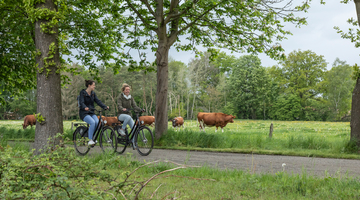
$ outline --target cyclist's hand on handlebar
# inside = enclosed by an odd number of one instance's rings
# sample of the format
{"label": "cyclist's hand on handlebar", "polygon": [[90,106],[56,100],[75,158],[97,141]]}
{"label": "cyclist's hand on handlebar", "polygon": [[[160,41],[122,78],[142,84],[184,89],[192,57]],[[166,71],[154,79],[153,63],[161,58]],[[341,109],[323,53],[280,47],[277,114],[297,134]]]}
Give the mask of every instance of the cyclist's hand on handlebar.
{"label": "cyclist's hand on handlebar", "polygon": [[127,109],[125,108],[121,109],[124,111],[127,111]]}
{"label": "cyclist's hand on handlebar", "polygon": [[109,110],[109,106],[107,106],[105,110]]}
{"label": "cyclist's hand on handlebar", "polygon": [[140,110],[143,112],[145,112],[145,109]]}
{"label": "cyclist's hand on handlebar", "polygon": [[90,109],[87,107],[83,110],[88,111]]}

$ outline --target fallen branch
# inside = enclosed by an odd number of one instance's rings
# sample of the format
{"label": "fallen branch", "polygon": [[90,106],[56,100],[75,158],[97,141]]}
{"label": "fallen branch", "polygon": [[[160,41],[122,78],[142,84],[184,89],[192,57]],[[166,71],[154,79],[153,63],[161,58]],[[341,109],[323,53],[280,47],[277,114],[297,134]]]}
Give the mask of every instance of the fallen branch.
{"label": "fallen branch", "polygon": [[152,199],[157,190],[162,186],[160,185],[164,185],[163,184],[162,182],[156,189],[151,196],[150,199]]}
{"label": "fallen branch", "polygon": [[[177,193],[176,189],[175,191],[169,193],[162,198],[162,200],[166,198],[165,197],[169,196],[170,194]],[[175,199],[175,198],[174,197],[174,199]]]}

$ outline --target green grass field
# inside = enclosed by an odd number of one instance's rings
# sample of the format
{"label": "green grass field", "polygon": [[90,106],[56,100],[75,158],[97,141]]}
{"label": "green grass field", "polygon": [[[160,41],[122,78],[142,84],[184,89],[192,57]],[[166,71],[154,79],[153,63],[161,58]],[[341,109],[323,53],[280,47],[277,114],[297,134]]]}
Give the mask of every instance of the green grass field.
{"label": "green grass field", "polygon": [[[255,174],[248,171],[234,170],[221,170],[208,167],[178,169],[174,171],[170,170],[179,167],[168,163],[159,163],[140,168],[128,180],[127,184],[121,190],[122,194],[117,190],[107,190],[117,182],[125,181],[126,176],[143,164],[125,155],[119,156],[104,154],[96,154],[92,156],[76,156],[71,147],[58,155],[59,159],[75,159],[70,162],[58,162],[64,165],[68,163],[77,163],[70,167],[71,173],[63,172],[65,167],[56,167],[50,172],[70,177],[74,172],[91,174],[95,175],[105,173],[110,173],[97,178],[96,183],[88,179],[69,178],[67,182],[79,187],[69,191],[74,193],[89,192],[101,199],[133,199],[140,187],[139,183],[143,183],[155,175],[160,175],[150,181],[139,195],[139,199],[291,199],[360,199],[360,182],[357,178],[342,176],[333,176],[315,177],[308,174],[304,171],[301,175],[279,172],[275,174]],[[350,130],[349,123],[311,122],[297,122],[241,120],[237,120],[232,124],[228,124],[223,133],[219,131],[215,133],[215,128],[206,128],[206,132],[200,132],[195,121],[186,121],[185,130],[176,131],[169,127],[168,133],[156,142],[157,148],[196,149],[215,151],[249,152],[256,153],[311,156],[359,158],[358,154],[350,151],[349,140]],[[15,163],[5,165],[14,170],[17,165],[15,161],[21,157],[22,167],[32,169],[27,166],[36,165],[40,162],[50,166],[49,161],[40,159],[33,164],[27,160],[37,159],[25,153],[30,148],[25,143],[11,144],[13,152],[6,150],[0,155],[7,159],[0,160]],[[22,121],[0,121],[0,137],[4,138],[25,139],[34,139],[35,127],[22,130]],[[37,183],[38,179],[43,178],[42,183],[52,185],[51,180],[40,176],[22,182],[24,187],[28,184]],[[64,121],[65,134],[71,134],[71,121]],[[268,138],[270,123],[274,124],[273,138]],[[88,165],[95,172],[81,170]],[[98,194],[91,188],[93,183],[97,192],[106,191]],[[48,186],[43,188],[42,193],[48,193]],[[24,170],[18,170],[20,178]],[[23,194],[25,190],[19,189],[18,193]],[[57,160],[51,160],[56,166]],[[4,168],[4,174],[10,170]],[[79,183],[86,180],[88,184]],[[0,187],[7,188],[6,184]],[[115,181],[108,183],[110,179]],[[48,173],[45,167],[44,172]],[[23,159],[28,157],[32,159]]]}
{"label": "green grass field", "polygon": [[[343,158],[359,159],[358,150],[350,140],[350,129],[349,122],[321,122],[299,121],[277,121],[255,120],[237,120],[233,123],[229,123],[224,129],[222,133],[220,128],[216,133],[214,127],[206,127],[204,132],[199,130],[196,120],[185,121],[185,130],[175,131],[171,126],[170,121],[168,133],[158,140],[155,141],[156,148],[167,148],[193,150],[199,150],[231,152],[290,155]],[[4,137],[11,139],[34,140],[35,127],[22,130],[22,121],[15,120],[13,121],[0,121],[0,131]],[[64,128],[65,136],[71,140],[72,132],[71,127],[72,123],[78,123],[81,121],[64,121]],[[274,130],[271,138],[269,138],[270,123],[273,123]]]}

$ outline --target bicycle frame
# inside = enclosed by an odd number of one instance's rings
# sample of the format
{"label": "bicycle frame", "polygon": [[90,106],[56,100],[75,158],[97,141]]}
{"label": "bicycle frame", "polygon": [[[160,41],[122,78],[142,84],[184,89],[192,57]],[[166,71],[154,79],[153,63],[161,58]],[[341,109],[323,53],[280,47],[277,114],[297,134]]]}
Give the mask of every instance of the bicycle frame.
{"label": "bicycle frame", "polygon": [[[141,125],[140,126],[139,115],[140,112],[137,112],[133,110],[135,109],[130,108],[132,109],[127,109],[130,110],[131,110],[135,112],[136,116],[136,118],[133,128],[131,129],[129,134],[127,135],[129,136],[128,141],[128,142],[132,143],[130,142],[134,139],[136,131],[138,130]],[[137,147],[133,146],[133,150],[134,149]],[[135,143],[134,145],[136,145]]]}
{"label": "bicycle frame", "polygon": [[[101,132],[102,128],[104,125],[102,118],[101,112],[103,111],[99,110],[93,109],[94,111],[98,111],[99,113],[99,122],[97,127],[94,132],[93,139],[95,142],[100,134],[100,130]],[[84,137],[84,136],[86,132],[86,131],[80,136]],[[89,130],[88,126],[87,129],[88,130]]]}

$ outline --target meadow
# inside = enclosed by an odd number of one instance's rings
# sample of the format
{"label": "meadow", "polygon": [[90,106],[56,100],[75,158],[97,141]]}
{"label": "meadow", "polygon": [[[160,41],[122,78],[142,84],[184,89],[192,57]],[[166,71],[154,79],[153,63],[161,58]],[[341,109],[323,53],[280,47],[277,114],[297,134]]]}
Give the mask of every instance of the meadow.
{"label": "meadow", "polygon": [[[185,123],[185,129],[175,131],[169,122],[168,134],[155,141],[156,148],[163,148],[196,150],[230,152],[253,153],[265,154],[290,155],[324,157],[343,158],[360,159],[356,146],[350,140],[350,126],[349,122],[325,122],[303,121],[284,121],[250,120],[237,120],[233,123],[228,123],[223,132],[220,129],[215,133],[215,127],[206,127],[204,132],[199,130],[198,123],[194,120],[187,120]],[[0,132],[2,137],[13,140],[34,140],[35,127],[23,130],[21,125],[23,121],[17,120],[11,121],[0,121]],[[78,123],[81,121],[64,121],[64,135],[71,144],[72,134],[75,127],[71,130],[72,123]],[[269,136],[270,124],[273,123],[273,133],[271,139]]]}
{"label": "meadow", "polygon": [[[171,163],[146,163],[138,162],[128,155],[116,156],[102,153],[89,156],[77,156],[71,146],[39,157],[32,157],[29,147],[26,143],[13,143],[6,146],[6,139],[30,141],[34,139],[35,127],[22,130],[22,121],[0,121],[0,130],[1,144],[6,150],[1,149],[0,160],[6,167],[0,168],[0,172],[5,175],[2,181],[1,191],[11,191],[11,193],[1,192],[0,197],[9,198],[18,197],[37,198],[27,187],[37,188],[36,195],[66,199],[87,197],[97,199],[134,199],[140,188],[139,199],[284,199],[360,199],[360,183],[358,178],[330,175],[322,177],[316,177],[309,175],[305,171],[300,175],[281,172],[274,174],[255,174],[250,171],[232,170],[220,170],[205,166],[201,167],[193,167],[182,164],[178,165]],[[237,120],[232,124],[228,124],[224,129],[224,134],[220,130],[215,133],[215,128],[206,128],[206,132],[200,132],[195,121],[186,121],[185,130],[175,131],[170,127],[168,133],[156,142],[156,148],[197,149],[212,151],[254,152],[272,154],[303,154],[309,156],[319,156],[359,158],[356,152],[351,152],[349,145],[350,128],[349,123],[315,122],[294,122],[251,120]],[[65,138],[71,136],[71,121],[64,121]],[[268,136],[271,122],[275,126],[272,138]],[[28,177],[19,182],[11,176],[18,177]],[[67,187],[71,185],[71,190],[64,191]],[[51,160],[42,158],[52,156]],[[54,186],[54,182],[58,184],[59,188]],[[145,187],[141,188],[146,183]]]}
{"label": "meadow", "polygon": [[[185,129],[175,131],[169,122],[168,134],[155,141],[156,148],[163,148],[196,150],[230,152],[253,153],[265,154],[286,155],[310,156],[321,157],[344,158],[359,159],[358,150],[353,142],[350,141],[350,122],[322,122],[300,121],[278,121],[256,120],[237,120],[233,123],[228,123],[223,132],[220,129],[215,133],[215,127],[206,127],[204,132],[199,130],[198,123],[194,120],[187,120],[185,123]],[[0,132],[2,137],[12,140],[16,140],[33,141],[35,134],[35,127],[23,130],[21,125],[22,121],[18,120],[8,121],[0,121]],[[64,135],[68,142],[71,143],[72,133],[75,127],[71,130],[72,123],[82,123],[79,121],[64,121]],[[269,136],[270,124],[273,123],[273,133],[271,139]]]}

